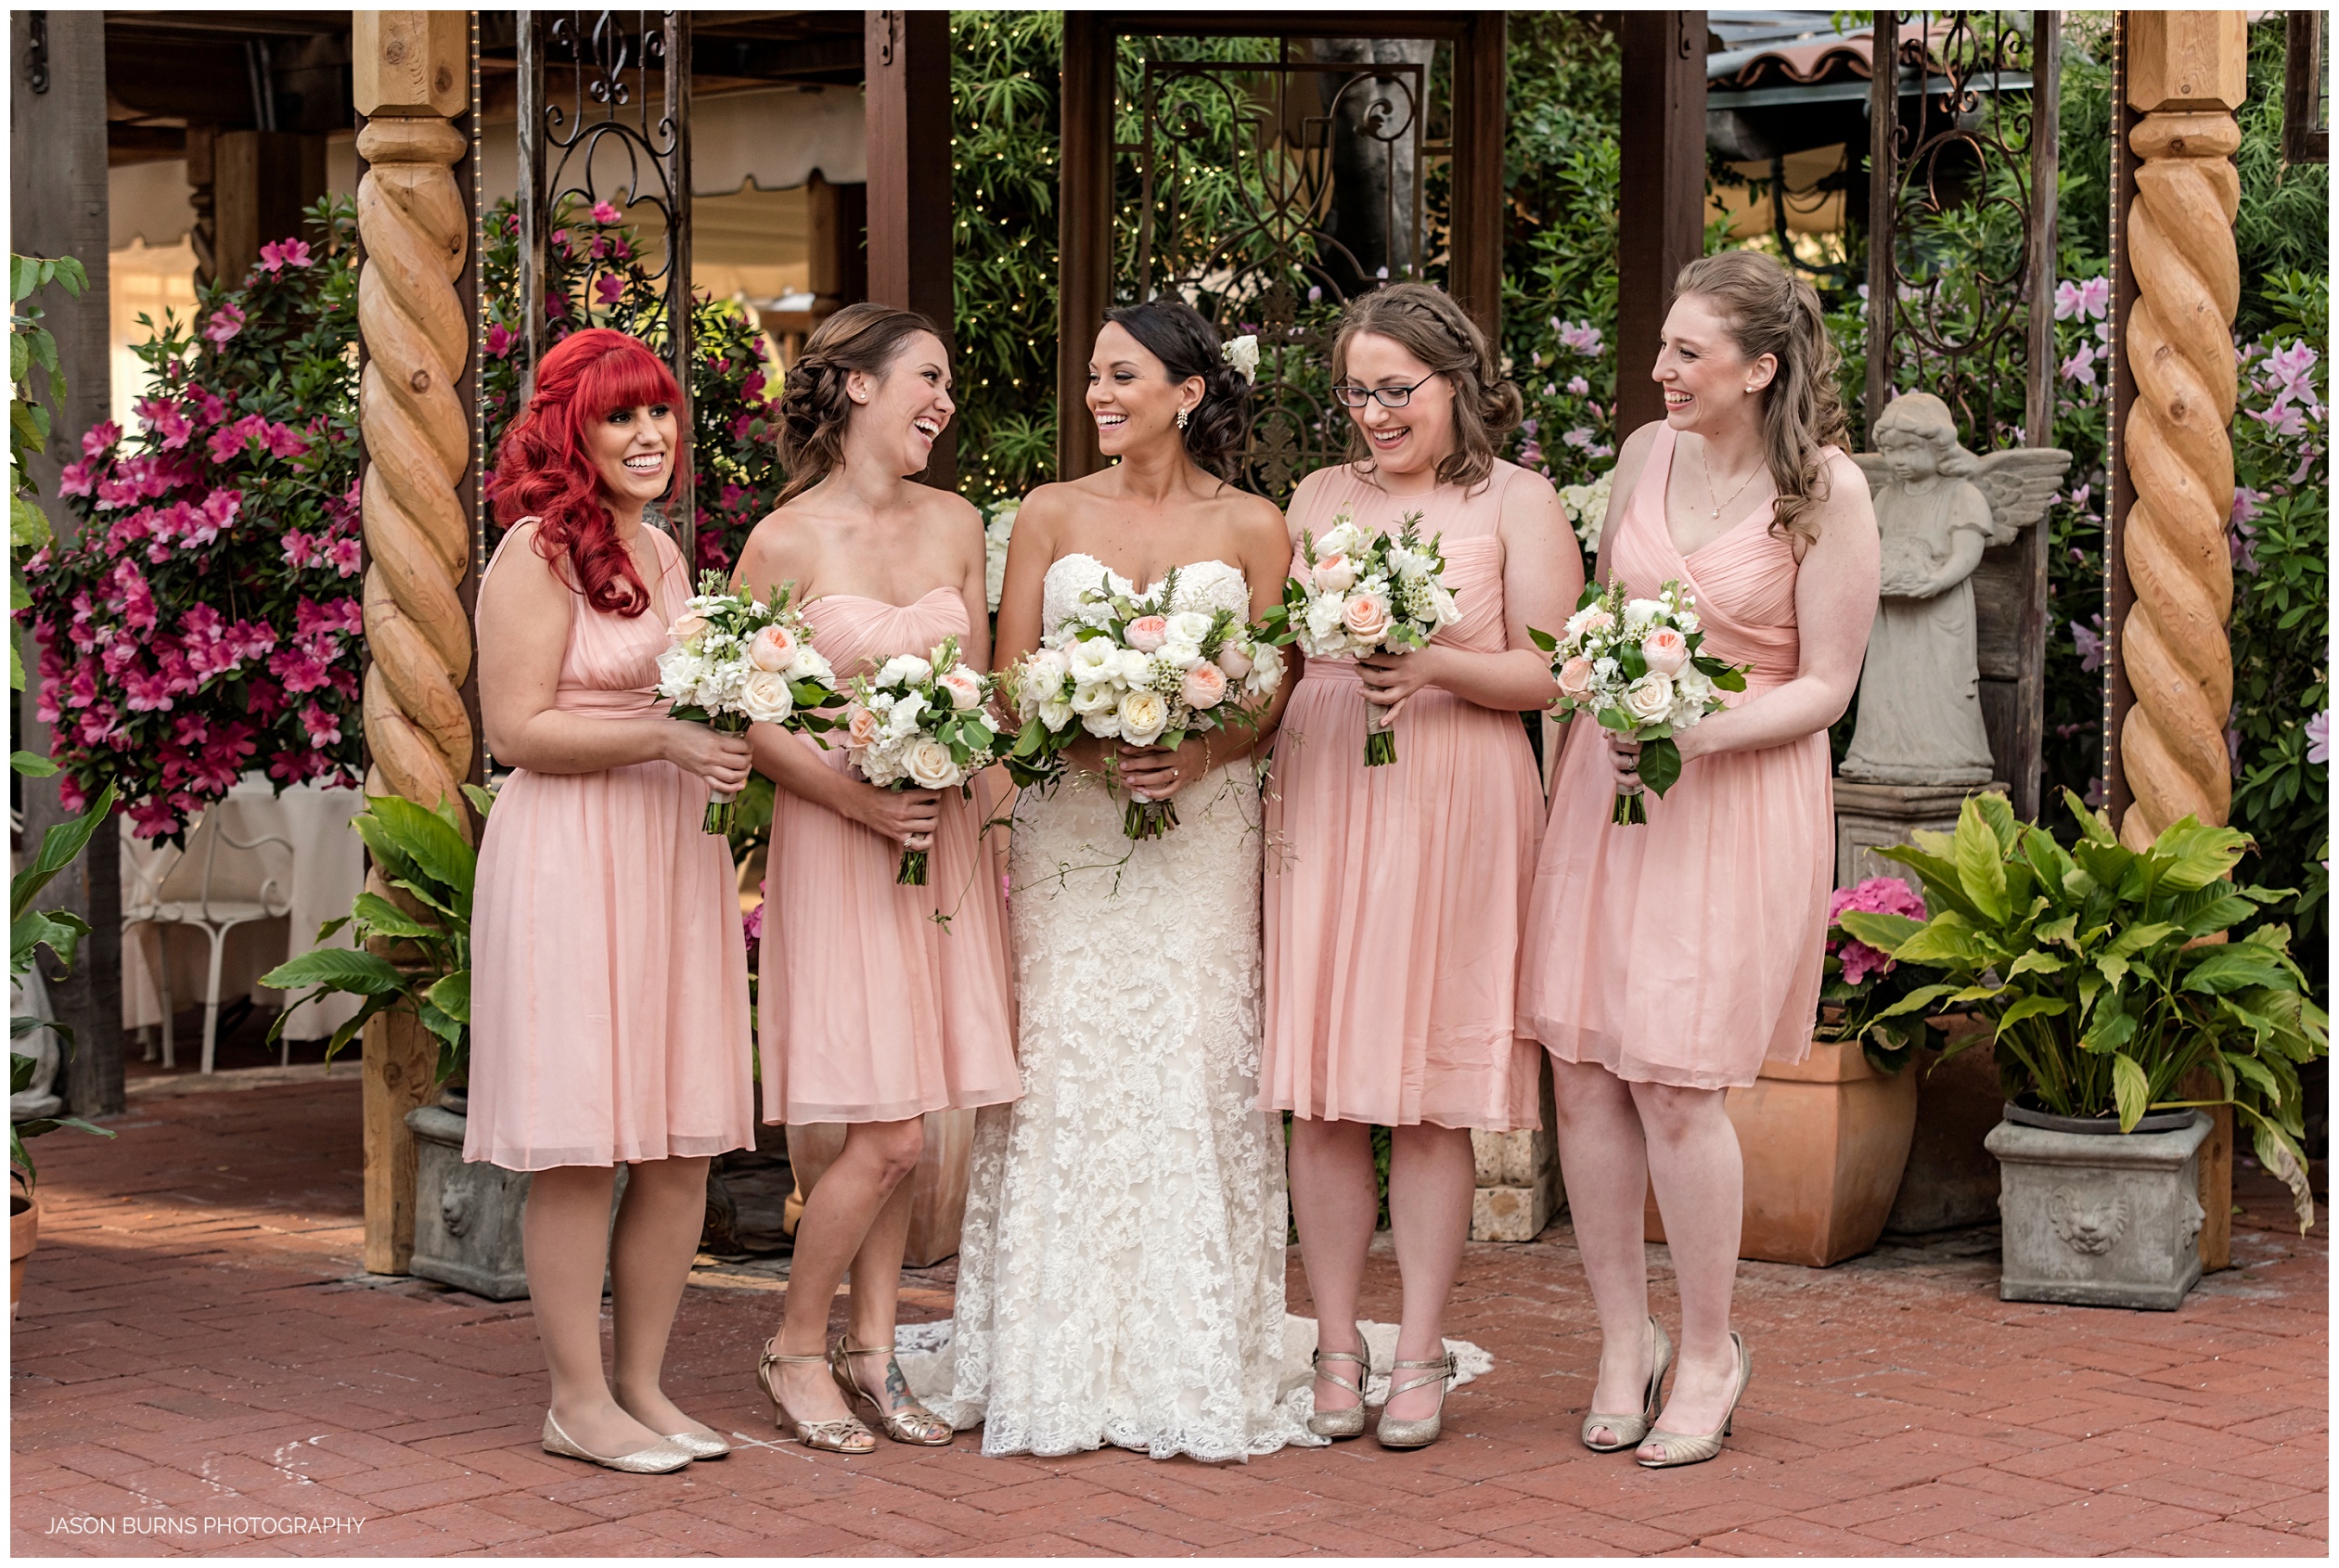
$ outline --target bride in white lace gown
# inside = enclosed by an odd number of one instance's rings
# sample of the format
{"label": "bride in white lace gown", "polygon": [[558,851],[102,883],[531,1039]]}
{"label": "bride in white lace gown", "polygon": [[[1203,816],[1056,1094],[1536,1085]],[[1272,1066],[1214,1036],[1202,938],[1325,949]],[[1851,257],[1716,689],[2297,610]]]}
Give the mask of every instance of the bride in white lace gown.
{"label": "bride in white lace gown", "polygon": [[[1265,848],[1254,754],[1265,738],[1240,731],[1193,738],[1175,752],[1086,741],[1073,752],[1073,774],[1051,792],[1025,791],[1013,822],[1010,866],[1022,1099],[980,1113],[959,1262],[951,1387],[933,1406],[961,1428],[983,1421],[985,1453],[1065,1454],[1112,1444],[1163,1456],[1232,1460],[1313,1440],[1282,1388],[1286,1199],[1280,1120],[1257,1107],[1261,979],[1260,896]],[[1109,575],[1122,591],[1149,589],[1176,567],[1176,608],[1260,614],[1279,592],[1290,548],[1276,508],[1217,480],[1240,437],[1243,380],[1222,363],[1214,333],[1188,306],[1162,301],[1116,315],[1098,337],[1087,403],[1115,469],[1036,491],[1021,509],[997,625],[1001,667],[1028,649]],[[1176,800],[1179,826],[1162,838],[1134,844],[1122,834],[1123,806],[1129,792]]]}

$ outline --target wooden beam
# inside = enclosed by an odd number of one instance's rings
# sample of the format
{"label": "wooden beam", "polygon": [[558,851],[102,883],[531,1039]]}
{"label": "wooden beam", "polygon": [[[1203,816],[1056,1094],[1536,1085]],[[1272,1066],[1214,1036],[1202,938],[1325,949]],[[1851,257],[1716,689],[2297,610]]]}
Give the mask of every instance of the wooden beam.
{"label": "wooden beam", "polygon": [[1104,467],[1094,427],[1085,406],[1088,354],[1111,298],[1112,253],[1112,183],[1113,163],[1114,32],[1098,13],[1071,11],[1064,14],[1060,96],[1060,276],[1058,338],[1058,480],[1066,482]]}
{"label": "wooden beam", "polygon": [[[57,344],[68,392],[52,406],[48,446],[28,464],[51,528],[63,541],[77,538],[80,527],[58,491],[58,469],[80,456],[81,434],[109,417],[111,364],[109,294],[109,209],[103,17],[96,11],[17,11],[10,15],[11,247],[19,253],[46,257],[73,256],[84,263],[89,286],[77,300],[55,284],[34,299]],[[42,959],[53,1014],[74,1032],[75,1047],[56,1086],[72,1111],[85,1116],[112,1114],[124,1109],[121,1015],[119,840],[111,823],[94,836],[81,857],[47,889],[41,906],[78,913],[92,928],[71,971],[63,974]],[[19,778],[26,844],[36,845],[46,829],[73,817],[59,800],[58,778]],[[35,718],[37,678],[17,696],[16,747],[45,756],[50,730]],[[43,31],[39,84],[34,80],[36,22]]]}
{"label": "wooden beam", "polygon": [[[361,495],[367,562],[363,602],[370,659],[364,696],[369,794],[396,794],[426,805],[462,799],[456,786],[479,767],[478,728],[463,694],[474,662],[465,588],[471,568],[472,523],[464,499],[476,452],[471,411],[460,395],[476,325],[457,286],[469,268],[473,219],[469,191],[452,174],[469,151],[469,136],[450,122],[470,107],[469,21],[464,13],[355,12],[356,111],[364,117],[357,150],[366,165],[357,191],[362,262],[357,302],[366,361],[361,376],[360,427],[366,460]],[[365,1031],[366,1267],[376,1272],[405,1273],[413,1248],[414,1150],[404,1117],[431,1095],[434,1052],[419,1024],[397,1015],[380,1015]]]}
{"label": "wooden beam", "polygon": [[[954,341],[955,291],[949,13],[940,10],[866,12],[865,68],[867,163],[867,289],[871,301],[920,312],[936,323],[948,347]],[[937,487],[952,488],[956,481],[955,422],[936,443],[924,479]]]}
{"label": "wooden beam", "polygon": [[1504,11],[1464,12],[1471,24],[1454,46],[1450,211],[1451,257],[1448,276],[1449,290],[1500,352],[1504,220],[1503,166],[1506,104],[1507,22]]}
{"label": "wooden beam", "polygon": [[1623,80],[1620,142],[1619,289],[1615,349],[1618,353],[1616,432],[1619,442],[1640,425],[1664,418],[1662,392],[1648,375],[1679,269],[1703,252],[1705,173],[1706,13],[1700,11],[1626,12],[1619,19]]}

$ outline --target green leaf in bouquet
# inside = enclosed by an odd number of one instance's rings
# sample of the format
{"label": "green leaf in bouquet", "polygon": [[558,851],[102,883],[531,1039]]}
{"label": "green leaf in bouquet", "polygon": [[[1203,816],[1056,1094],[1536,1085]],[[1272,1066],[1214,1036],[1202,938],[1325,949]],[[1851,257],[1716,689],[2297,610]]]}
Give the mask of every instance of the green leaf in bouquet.
{"label": "green leaf in bouquet", "polygon": [[1527,631],[1532,643],[1540,650],[1548,654],[1555,652],[1559,645],[1559,640],[1553,635],[1536,628],[1530,626]]}
{"label": "green leaf in bouquet", "polygon": [[1661,798],[1679,779],[1683,764],[1677,742],[1667,736],[1643,742],[1639,760],[1639,774],[1644,786]]}
{"label": "green leaf in bouquet", "polygon": [[1618,645],[1614,651],[1620,668],[1627,684],[1639,680],[1647,674],[1647,663],[1638,644],[1628,642]]}

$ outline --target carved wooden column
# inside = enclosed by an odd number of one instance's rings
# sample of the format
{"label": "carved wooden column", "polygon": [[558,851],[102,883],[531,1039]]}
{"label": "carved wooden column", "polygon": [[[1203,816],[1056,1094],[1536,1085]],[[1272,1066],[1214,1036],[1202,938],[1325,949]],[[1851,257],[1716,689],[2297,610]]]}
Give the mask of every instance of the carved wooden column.
{"label": "carved wooden column", "polygon": [[[366,354],[359,411],[367,460],[362,518],[368,558],[364,599],[370,662],[363,699],[370,794],[396,794],[427,805],[462,799],[457,785],[471,773],[478,741],[460,690],[472,663],[472,636],[459,591],[469,563],[471,530],[460,489],[473,455],[469,415],[457,394],[472,335],[456,287],[467,263],[471,228],[468,204],[451,174],[469,140],[451,122],[469,107],[469,19],[464,12],[360,11],[353,14],[353,79],[356,110],[365,120],[357,148],[368,165],[357,193],[364,263],[359,283],[359,323]],[[415,1153],[404,1116],[431,1094],[436,1047],[416,1021],[398,1013],[372,1020],[365,1033],[366,1266],[373,1272],[404,1273],[412,1250]]]}
{"label": "carved wooden column", "polygon": [[2233,590],[2226,532],[2236,482],[2228,428],[2235,412],[2237,366],[2231,328],[2239,300],[2238,259],[2232,227],[2239,197],[2235,110],[2246,96],[2246,26],[2243,11],[2137,11],[2127,14],[2128,104],[2140,114],[2128,142],[2139,161],[2125,231],[2137,294],[2119,349],[2136,388],[2120,427],[2124,458],[2135,498],[2117,536],[2135,601],[2120,623],[2115,648],[2134,700],[2117,725],[2121,771],[2133,799],[2119,826],[2124,842],[2140,848],[2184,815],[2221,825],[2230,803],[2230,766],[2224,739],[2233,684],[2227,625]]}

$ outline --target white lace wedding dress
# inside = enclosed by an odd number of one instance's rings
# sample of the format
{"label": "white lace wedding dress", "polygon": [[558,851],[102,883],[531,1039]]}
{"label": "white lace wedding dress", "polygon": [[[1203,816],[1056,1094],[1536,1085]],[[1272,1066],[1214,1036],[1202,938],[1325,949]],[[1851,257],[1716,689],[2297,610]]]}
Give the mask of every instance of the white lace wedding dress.
{"label": "white lace wedding dress", "polygon": [[[1023,1098],[979,1112],[961,1246],[948,1385],[932,1396],[932,1407],[960,1429],[984,1423],[983,1452],[1061,1455],[1112,1444],[1164,1457],[1230,1460],[1317,1441],[1304,1431],[1306,1386],[1291,1389],[1284,1362],[1286,1191],[1279,1119],[1256,1108],[1260,1040],[1262,821],[1257,778],[1247,762],[1216,770],[1177,792],[1178,827],[1160,839],[1133,844],[1122,833],[1123,803],[1091,776],[1022,796],[1011,835],[1011,901]],[[1175,609],[1249,612],[1249,589],[1239,569],[1213,560],[1180,570]],[[1052,630],[1107,572],[1094,558],[1074,554],[1052,564],[1044,582],[1044,621]]]}

